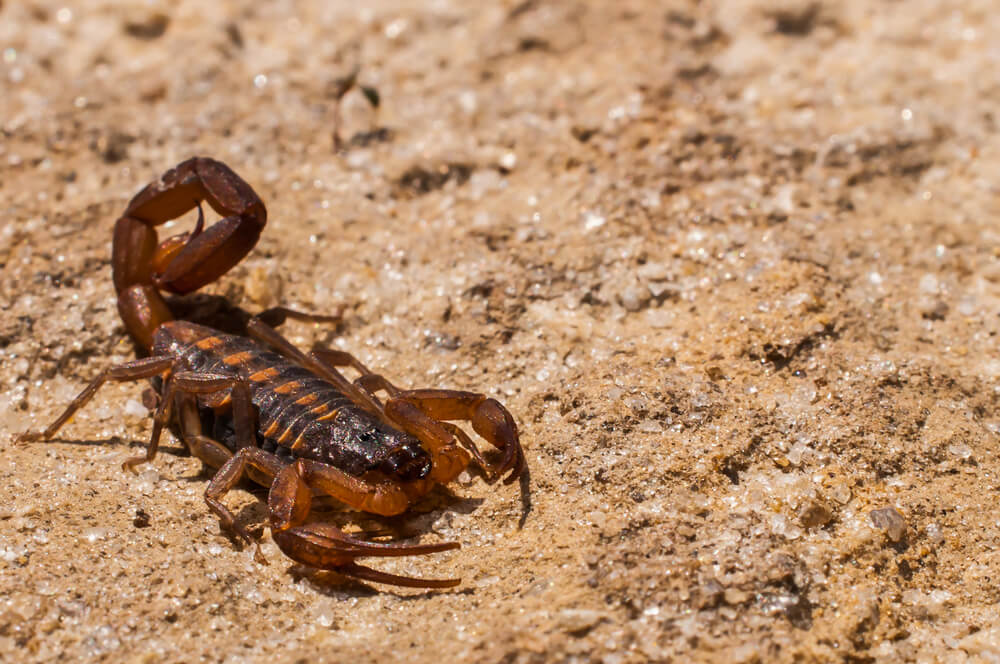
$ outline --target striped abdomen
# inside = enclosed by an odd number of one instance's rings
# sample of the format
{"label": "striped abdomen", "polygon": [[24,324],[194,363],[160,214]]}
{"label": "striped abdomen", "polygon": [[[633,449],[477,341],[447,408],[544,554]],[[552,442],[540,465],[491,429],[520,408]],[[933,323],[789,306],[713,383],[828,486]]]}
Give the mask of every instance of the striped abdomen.
{"label": "striped abdomen", "polygon": [[[246,380],[257,415],[257,445],[284,458],[305,458],[325,462],[356,476],[377,468],[403,479],[419,479],[430,471],[430,459],[416,438],[389,426],[356,405],[333,385],[304,368],[267,349],[251,339],[226,334],[187,322],[175,321],[161,326],[156,335],[166,337],[157,341],[154,352],[179,356],[189,371],[240,376]],[[212,422],[212,433],[219,441],[235,451],[232,416],[228,411],[219,414],[202,407],[203,422]]]}

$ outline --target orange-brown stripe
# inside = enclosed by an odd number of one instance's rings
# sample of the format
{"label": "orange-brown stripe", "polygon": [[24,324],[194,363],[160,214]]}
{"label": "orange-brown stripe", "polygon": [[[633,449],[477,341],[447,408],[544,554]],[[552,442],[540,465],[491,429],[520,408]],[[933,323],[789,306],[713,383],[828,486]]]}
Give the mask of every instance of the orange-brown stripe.
{"label": "orange-brown stripe", "polygon": [[302,431],[290,447],[291,450],[297,450],[302,444],[305,431]]}
{"label": "orange-brown stripe", "polygon": [[200,340],[194,345],[200,349],[205,350],[209,350],[219,346],[223,343],[219,337],[215,336],[211,336]]}
{"label": "orange-brown stripe", "polygon": [[264,431],[262,435],[266,437],[270,437],[277,431],[278,425],[277,419],[270,425],[266,431]]}
{"label": "orange-brown stripe", "polygon": [[307,405],[315,402],[318,398],[316,394],[312,393],[304,396],[293,402],[298,405]]}
{"label": "orange-brown stripe", "polygon": [[292,380],[274,388],[273,392],[280,394],[286,394],[291,393],[297,390],[301,387],[301,382],[296,380]]}
{"label": "orange-brown stripe", "polygon": [[277,368],[269,367],[248,376],[250,381],[257,382],[261,382],[269,380],[279,373]]}
{"label": "orange-brown stripe", "polygon": [[281,435],[281,436],[276,439],[279,444],[283,444],[291,437],[292,429],[291,424]]}
{"label": "orange-brown stripe", "polygon": [[253,354],[249,351],[242,351],[226,356],[223,360],[224,363],[229,366],[234,366],[242,364],[249,359]]}
{"label": "orange-brown stripe", "polygon": [[340,409],[334,409],[329,413],[320,417],[316,418],[316,421],[326,421],[334,418],[338,414]]}

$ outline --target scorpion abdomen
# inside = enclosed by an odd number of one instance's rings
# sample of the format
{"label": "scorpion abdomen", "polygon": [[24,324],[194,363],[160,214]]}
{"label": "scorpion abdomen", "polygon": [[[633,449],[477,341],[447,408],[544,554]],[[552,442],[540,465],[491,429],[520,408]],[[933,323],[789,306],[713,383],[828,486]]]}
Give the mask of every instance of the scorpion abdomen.
{"label": "scorpion abdomen", "polygon": [[[250,338],[231,335],[185,321],[171,321],[160,326],[154,337],[154,353],[175,355],[186,371],[239,377],[247,383],[256,417],[256,445],[289,460],[304,458],[330,464],[349,474],[360,476],[372,470],[378,470],[405,480],[422,479],[430,470],[430,457],[416,438],[385,423],[356,404],[335,386],[304,367],[268,349]],[[225,407],[229,400],[222,399],[223,407],[212,408],[207,404],[220,402],[216,395],[205,395],[198,400],[202,421],[218,441],[235,453],[237,446],[232,413]]]}

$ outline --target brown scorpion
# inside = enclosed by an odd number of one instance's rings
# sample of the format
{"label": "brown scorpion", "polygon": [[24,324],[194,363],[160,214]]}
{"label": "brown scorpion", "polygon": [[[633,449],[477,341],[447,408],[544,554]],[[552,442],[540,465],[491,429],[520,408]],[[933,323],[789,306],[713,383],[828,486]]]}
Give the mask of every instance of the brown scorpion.
{"label": "brown scorpion", "polygon": [[[319,346],[306,353],[293,346],[265,321],[279,324],[289,317],[316,322],[336,320],[336,316],[315,316],[280,307],[259,314],[246,324],[246,336],[236,336],[174,317],[161,291],[182,295],[193,292],[225,274],[254,247],[266,223],[266,207],[251,187],[225,164],[209,158],[191,158],[169,170],[134,196],[114,228],[112,266],[119,311],[129,334],[149,355],[105,370],[95,378],[45,431],[23,433],[22,440],[50,439],[108,381],[152,380],[160,392],[146,454],[126,460],[123,467],[134,472],[137,465],[155,459],[163,427],[173,424],[190,452],[216,471],[205,493],[205,500],[225,528],[255,548],[258,561],[265,562],[257,544],[221,500],[244,476],[268,488],[268,511],[272,536],[279,549],[296,562],[366,580],[405,586],[438,588],[458,585],[459,579],[428,579],[394,575],[356,564],[358,557],[422,555],[459,548],[459,543],[413,544],[364,540],[328,523],[309,519],[314,493],[326,494],[354,509],[385,516],[399,515],[438,484],[450,482],[474,460],[490,482],[506,473],[505,484],[516,480],[526,467],[514,418],[498,401],[478,393],[440,389],[401,390],[348,353]],[[199,213],[195,229],[159,242],[155,227],[197,208]],[[497,462],[489,463],[456,420],[469,422],[475,432],[502,452]],[[224,218],[206,228],[201,210],[203,200]],[[338,370],[348,366],[361,375],[351,382]]]}

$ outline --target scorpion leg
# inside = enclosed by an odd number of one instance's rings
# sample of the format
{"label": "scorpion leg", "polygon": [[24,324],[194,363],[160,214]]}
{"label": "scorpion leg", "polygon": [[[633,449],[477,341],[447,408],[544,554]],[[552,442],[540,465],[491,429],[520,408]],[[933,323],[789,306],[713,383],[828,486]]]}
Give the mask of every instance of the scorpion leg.
{"label": "scorpion leg", "polygon": [[462,428],[450,422],[442,421],[437,422],[458,439],[465,450],[469,452],[475,460],[477,464],[487,475],[489,481],[494,481],[496,477],[493,472],[489,463],[484,457],[476,444]]}
{"label": "scorpion leg", "polygon": [[314,461],[301,459],[280,470],[271,488],[268,502],[271,515],[272,537],[281,550],[291,558],[307,565],[362,579],[403,586],[443,588],[459,585],[460,579],[424,579],[394,575],[358,565],[354,562],[357,557],[377,557],[421,555],[460,548],[460,544],[453,542],[414,545],[392,542],[370,542],[355,537],[330,524],[318,522],[307,523],[314,488],[329,494],[355,508],[382,513],[397,513],[406,508],[408,501],[402,491],[391,482],[373,483],[345,474],[331,466]]}
{"label": "scorpion leg", "polygon": [[[298,460],[295,465],[306,468],[311,485],[355,509],[385,515],[399,514],[408,507],[409,502],[405,494],[395,485],[389,482],[377,483],[369,482],[342,472],[331,466],[312,461]],[[265,486],[286,466],[278,457],[257,447],[247,447],[240,450],[225,462],[213,478],[205,494],[205,499],[210,508],[218,515],[225,528],[235,533],[249,544],[253,541],[243,528],[237,524],[232,514],[219,500],[237,484],[244,474],[250,471],[257,471],[263,475]],[[292,520],[287,518],[276,522],[275,527],[280,530],[287,529]],[[305,499],[299,496],[297,505]],[[204,441],[193,441],[200,445]],[[280,489],[277,495],[284,495]],[[306,502],[305,511],[310,506]],[[286,502],[291,498],[285,497]]]}
{"label": "scorpion leg", "polygon": [[308,313],[280,306],[267,309],[257,314],[253,318],[273,328],[280,326],[288,319],[296,320],[304,322],[322,324],[337,323],[343,320],[343,315],[344,307],[342,306],[333,314],[328,315]]}
{"label": "scorpion leg", "polygon": [[[139,380],[165,374],[169,377],[175,366],[176,358],[169,356],[161,356],[134,360],[105,370],[95,378],[91,382],[67,407],[63,413],[45,430],[40,432],[25,432],[17,439],[26,442],[51,439],[66,422],[81,408],[91,400],[99,388],[107,381],[123,382]],[[154,434],[157,431],[154,425]]]}
{"label": "scorpion leg", "polygon": [[183,371],[174,373],[165,380],[162,398],[154,415],[154,424],[151,439],[145,455],[130,458],[124,462],[123,468],[135,473],[135,466],[155,458],[162,429],[170,420],[174,404],[180,395],[209,395],[223,393],[216,405],[232,404],[236,433],[236,444],[238,448],[252,446],[254,442],[253,413],[249,389],[243,379],[220,374],[212,374]]}
{"label": "scorpion leg", "polygon": [[[204,495],[205,500],[210,509],[219,517],[222,527],[242,539],[246,544],[255,546],[255,559],[262,564],[267,563],[260,549],[259,545],[242,526],[237,523],[233,513],[219,500],[237,484],[250,467],[270,480],[277,476],[285,464],[274,455],[256,447],[245,447],[229,458],[212,478]],[[202,440],[193,441],[197,447],[207,442]],[[207,437],[198,436],[199,439]]]}
{"label": "scorpion leg", "polygon": [[[233,452],[224,445],[207,436],[202,434],[202,424],[194,395],[188,394],[178,394],[178,417],[182,439],[189,448],[192,454],[214,469],[220,468],[233,456]],[[266,485],[266,481],[262,483]]]}

